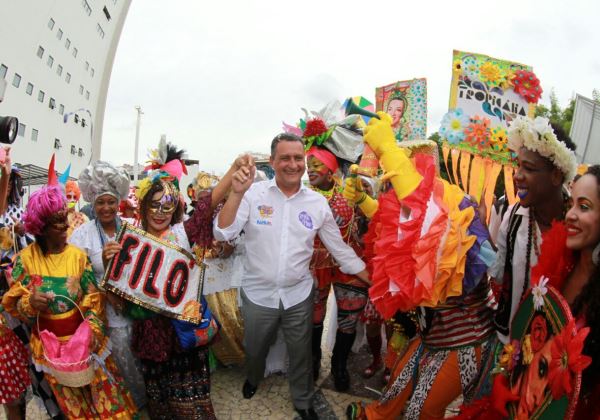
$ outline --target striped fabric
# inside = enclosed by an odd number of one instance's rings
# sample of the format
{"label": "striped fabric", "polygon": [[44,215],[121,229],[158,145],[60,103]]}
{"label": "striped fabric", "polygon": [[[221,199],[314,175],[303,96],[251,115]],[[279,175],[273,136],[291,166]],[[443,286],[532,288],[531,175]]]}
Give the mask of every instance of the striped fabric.
{"label": "striped fabric", "polygon": [[449,298],[445,304],[434,309],[426,308],[432,313],[430,325],[423,337],[423,342],[428,349],[454,349],[482,342],[494,332],[492,318],[493,312],[491,308],[494,303],[493,296],[489,291],[489,287],[487,281],[482,281],[472,292],[465,297],[457,297]]}

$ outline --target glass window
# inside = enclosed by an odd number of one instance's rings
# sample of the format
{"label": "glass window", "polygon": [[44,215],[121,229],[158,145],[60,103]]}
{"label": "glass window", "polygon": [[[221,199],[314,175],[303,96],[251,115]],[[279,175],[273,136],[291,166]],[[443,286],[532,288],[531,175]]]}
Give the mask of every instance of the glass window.
{"label": "glass window", "polygon": [[97,24],[97,31],[102,39],[105,35],[104,31],[100,25],[101,24]]}
{"label": "glass window", "polygon": [[88,101],[90,97],[90,92],[88,91],[86,91],[85,97]]}
{"label": "glass window", "polygon": [[111,16],[106,6],[104,6],[103,11],[105,15],[107,20],[110,21],[111,17]]}
{"label": "glass window", "polygon": [[37,142],[39,133],[37,129],[32,129],[31,136],[31,140]]}
{"label": "glass window", "polygon": [[83,85],[80,85],[79,90],[79,92],[82,96],[84,89]]}
{"label": "glass window", "polygon": [[85,70],[88,71],[89,67],[89,62],[86,61],[85,64]]}
{"label": "glass window", "polygon": [[77,57],[78,52],[77,48],[74,47],[73,50],[73,57]]}
{"label": "glass window", "polygon": [[62,75],[63,69],[62,65],[58,65],[57,68],[57,73],[60,77]]}
{"label": "glass window", "polygon": [[62,115],[64,114],[64,106],[65,105],[61,104],[59,106],[59,114]]}
{"label": "glass window", "polygon": [[71,74],[67,72],[66,74],[65,81],[68,83],[70,83],[71,79]]}
{"label": "glass window", "polygon": [[15,73],[13,80],[13,83],[12,83],[14,87],[19,88],[21,80],[21,76],[19,74]]}
{"label": "glass window", "polygon": [[1,65],[0,66],[0,78],[5,78],[5,77],[7,73],[8,67],[3,64]]}
{"label": "glass window", "polygon": [[50,109],[54,109],[56,107],[55,103],[55,99],[54,98],[50,98],[49,103],[49,107]]}
{"label": "glass window", "polygon": [[44,48],[42,46],[38,46],[37,55],[40,58],[42,58],[44,53]]}
{"label": "glass window", "polygon": [[91,68],[91,77],[94,77],[95,72],[94,68]]}
{"label": "glass window", "polygon": [[33,91],[33,89],[34,87],[32,83],[29,83],[27,84],[26,93],[31,96]]}
{"label": "glass window", "polygon": [[82,5],[86,14],[89,16],[91,15],[92,10],[90,6],[86,0],[82,0]]}
{"label": "glass window", "polygon": [[52,68],[54,62],[54,58],[50,55],[49,54],[47,61],[47,65],[51,68]]}
{"label": "glass window", "polygon": [[26,127],[26,125],[22,123],[19,123],[18,128],[18,136],[19,136],[23,137],[25,133]]}
{"label": "glass window", "polygon": [[62,145],[59,139],[57,138],[56,137],[54,143],[54,147],[55,149],[59,149],[63,146]]}
{"label": "glass window", "polygon": [[44,100],[45,94],[44,92],[40,90],[38,94],[38,100],[39,102],[43,102]]}
{"label": "glass window", "polygon": [[55,24],[55,22],[51,17],[48,23],[48,27],[51,31],[52,30]]}
{"label": "glass window", "polygon": [[70,47],[71,46],[71,42],[69,38],[67,38],[65,42],[65,48],[68,50]]}
{"label": "glass window", "polygon": [[63,36],[63,32],[60,28],[57,33],[57,39],[60,40],[61,40]]}

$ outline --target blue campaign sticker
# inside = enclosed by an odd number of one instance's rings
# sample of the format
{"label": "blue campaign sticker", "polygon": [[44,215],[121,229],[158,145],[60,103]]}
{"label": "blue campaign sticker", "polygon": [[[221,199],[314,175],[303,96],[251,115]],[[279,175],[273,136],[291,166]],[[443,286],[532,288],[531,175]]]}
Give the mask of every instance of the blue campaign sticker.
{"label": "blue campaign sticker", "polygon": [[313,229],[313,224],[312,219],[308,213],[304,211],[302,211],[298,216],[299,220],[305,227],[309,229]]}

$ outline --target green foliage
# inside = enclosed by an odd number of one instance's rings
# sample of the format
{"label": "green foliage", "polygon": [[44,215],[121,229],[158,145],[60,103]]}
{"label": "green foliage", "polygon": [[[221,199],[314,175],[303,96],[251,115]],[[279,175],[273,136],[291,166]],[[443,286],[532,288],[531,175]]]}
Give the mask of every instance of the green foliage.
{"label": "green foliage", "polygon": [[538,104],[535,109],[535,116],[541,116],[549,119],[551,122],[560,126],[564,129],[567,134],[570,133],[573,117],[575,104],[575,100],[571,99],[568,105],[563,110],[560,106],[554,89],[551,90],[550,97],[550,107],[543,104]]}
{"label": "green foliage", "polygon": [[428,139],[436,142],[438,146],[438,156],[440,175],[443,179],[450,181],[450,179],[445,167],[443,155],[442,150],[442,141],[441,137],[438,132],[433,132],[428,138]]}

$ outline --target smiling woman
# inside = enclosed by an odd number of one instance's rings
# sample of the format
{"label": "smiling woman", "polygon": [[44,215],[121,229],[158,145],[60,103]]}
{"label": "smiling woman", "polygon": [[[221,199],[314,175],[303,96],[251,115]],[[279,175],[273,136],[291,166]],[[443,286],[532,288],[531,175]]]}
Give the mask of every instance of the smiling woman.
{"label": "smiling woman", "polygon": [[585,174],[573,183],[571,201],[571,207],[566,216],[567,232],[567,247],[574,251],[577,258],[575,265],[563,289],[563,293],[571,307],[580,327],[584,326],[590,326],[590,332],[584,343],[583,353],[592,357],[592,365],[583,372],[582,390],[575,418],[600,418],[600,409],[597,403],[600,397],[600,319],[600,165],[595,165],[590,167]]}

